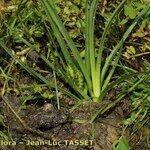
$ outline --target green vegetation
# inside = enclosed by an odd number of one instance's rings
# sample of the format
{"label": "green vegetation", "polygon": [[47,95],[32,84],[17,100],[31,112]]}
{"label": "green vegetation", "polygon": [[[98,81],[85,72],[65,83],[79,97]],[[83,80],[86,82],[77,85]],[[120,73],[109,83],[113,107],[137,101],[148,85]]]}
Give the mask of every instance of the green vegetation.
{"label": "green vegetation", "polygon": [[[42,58],[53,70],[55,64],[56,66],[55,70],[63,80],[65,80],[76,92],[79,96],[80,99],[89,99],[90,96],[94,101],[101,101],[104,96],[103,92],[108,86],[112,77],[120,56],[123,44],[133,29],[136,24],[140,21],[140,19],[146,15],[149,9],[149,5],[141,11],[138,15],[133,21],[133,22],[126,31],[122,37],[122,38],[107,57],[105,61],[104,65],[102,65],[102,56],[104,48],[104,43],[108,32],[110,27],[113,22],[113,20],[124,4],[125,0],[118,6],[107,23],[101,38],[98,50],[96,51],[94,44],[94,19],[97,3],[97,1],[87,2],[86,5],[86,12],[85,17],[86,15],[85,25],[86,23],[85,32],[85,53],[83,57],[82,57],[75,44],[70,37],[64,26],[53,7],[53,3],[48,1],[41,1],[43,7],[46,12],[48,20],[51,25],[53,33],[56,37],[61,48],[61,51],[63,55],[65,62],[63,62],[63,68],[57,65],[56,64],[58,62],[52,63],[46,58],[42,54]],[[20,42],[24,42],[31,48],[36,47],[23,38],[23,33],[21,30],[21,35],[15,31],[11,33],[17,37]],[[33,33],[35,36],[42,36],[39,26],[37,29],[33,24],[28,33],[31,38]],[[36,75],[35,74],[34,70],[28,68],[28,65],[20,60],[17,61],[32,74]],[[10,49],[8,49],[1,41],[1,46],[14,58],[15,56]],[[35,75],[39,77],[47,83],[47,82],[43,76]],[[72,51],[73,58],[71,57],[71,53],[69,53],[68,48]],[[47,36],[52,37],[50,31],[48,31],[49,35]],[[59,52],[57,52],[57,55],[60,56]],[[30,38],[32,42],[34,39]],[[39,50],[36,48],[37,52]],[[26,23],[23,24],[26,25]]]}
{"label": "green vegetation", "polygon": [[[149,123],[150,103],[150,65],[148,57],[150,53],[149,39],[150,23],[150,3],[143,0],[139,0],[129,1],[125,0],[113,2],[107,2],[95,0],[58,0],[54,1],[48,0],[40,0],[36,1],[28,0],[13,0],[7,3],[4,1],[0,2],[0,81],[1,88],[0,93],[2,100],[12,110],[11,106],[4,98],[6,94],[13,91],[16,95],[21,97],[20,99],[21,105],[19,109],[25,108],[27,103],[32,103],[39,99],[43,101],[50,102],[54,100],[59,110],[63,106],[72,110],[76,109],[82,102],[89,101],[99,104],[104,104],[100,109],[99,107],[88,121],[92,124],[100,116],[113,109],[121,101],[127,97],[131,107],[131,111],[123,121],[123,132],[118,140],[113,143],[113,150],[129,149],[130,139],[127,139],[125,134],[128,129],[132,128],[134,133],[140,128],[147,127]],[[9,135],[6,132],[7,125],[5,125],[3,115],[0,115],[0,124],[3,128],[0,132],[0,139],[7,139]],[[118,87],[120,90],[109,103],[105,103],[105,99],[112,89],[117,90]],[[16,81],[22,77],[32,77],[31,83],[24,84],[23,82],[19,88]],[[18,120],[25,126],[24,122],[14,110],[12,112]],[[29,91],[27,95],[23,95],[25,90]]]}

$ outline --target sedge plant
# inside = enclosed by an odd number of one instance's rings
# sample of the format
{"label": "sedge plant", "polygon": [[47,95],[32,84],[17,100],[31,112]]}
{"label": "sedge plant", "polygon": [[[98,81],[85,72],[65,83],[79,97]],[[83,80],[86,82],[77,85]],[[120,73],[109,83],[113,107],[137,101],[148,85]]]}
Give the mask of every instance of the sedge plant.
{"label": "sedge plant", "polygon": [[[96,10],[98,2],[98,0],[86,0],[85,13],[85,28],[84,32],[85,42],[84,58],[79,51],[77,44],[73,41],[69,35],[69,33],[63,24],[55,9],[54,1],[48,0],[39,0],[41,7],[45,12],[46,14],[46,20],[43,16],[43,22],[45,22],[45,26],[47,30],[47,35],[50,43],[56,40],[59,45],[59,50],[55,49],[58,57],[59,57],[61,63],[57,62],[54,63],[49,60],[49,58],[39,53],[39,50],[33,45],[23,38],[19,37],[24,43],[33,49],[37,50],[37,51],[42,59],[49,67],[55,71],[57,75],[67,83],[74,91],[74,92],[66,90],[58,86],[58,90],[61,91],[74,99],[78,100],[83,99],[91,99],[95,102],[99,102],[102,101],[105,94],[107,90],[121,81],[123,80],[119,79],[117,82],[112,82],[112,78],[120,57],[123,48],[123,44],[129,36],[135,26],[140,22],[142,18],[144,18],[150,9],[150,3],[137,15],[131,24],[125,32],[120,40],[113,48],[110,53],[102,64],[102,58],[104,50],[104,44],[107,39],[107,35],[112,24],[114,20],[122,9],[126,1],[127,0],[123,0],[114,11],[112,15],[108,21],[105,27],[102,35],[100,39],[98,51],[96,50],[94,42],[94,32],[95,26],[94,26]],[[32,75],[46,83],[50,88],[55,88],[55,84],[49,81],[42,75],[38,73],[26,63],[21,61],[20,59],[16,58],[17,62]],[[4,42],[0,41],[0,46],[13,58],[17,57],[12,53],[12,50],[7,47]],[[47,22],[49,22],[51,28],[49,28]],[[126,77],[124,75],[122,79]]]}
{"label": "sedge plant", "polygon": [[[48,20],[49,21],[53,32],[61,48],[61,51],[63,54],[66,66],[64,67],[71,66],[70,71],[73,68],[77,68],[82,74],[86,84],[81,89],[77,84],[76,86],[72,80],[68,78],[68,82],[72,87],[78,93],[85,98],[90,97],[96,102],[101,101],[103,98],[103,91],[107,88],[110,83],[121,53],[122,48],[125,41],[132,31],[135,26],[140,20],[146,14],[150,8],[150,5],[146,8],[137,16],[133,22],[129,27],[124,34],[122,38],[107,57],[102,67],[102,56],[104,49],[104,44],[106,40],[106,36],[113,22],[113,20],[121,10],[124,5],[126,0],[123,0],[115,10],[112,15],[107,24],[100,39],[100,43],[99,46],[98,51],[97,53],[96,51],[94,43],[94,29],[95,29],[94,25],[96,9],[98,2],[97,0],[86,0],[86,4],[85,9],[86,7],[85,17],[86,15],[85,24],[85,55],[84,60],[81,56],[79,50],[78,50],[76,45],[70,37],[69,34],[64,26],[55,9],[52,1],[46,0],[40,0],[41,3],[46,13]],[[61,71],[61,75],[67,78],[67,75],[65,71]],[[72,71],[72,73],[77,73],[77,71]],[[72,59],[71,54],[72,52],[73,57]],[[96,53],[98,54],[96,58]],[[68,51],[70,50],[71,52]]]}

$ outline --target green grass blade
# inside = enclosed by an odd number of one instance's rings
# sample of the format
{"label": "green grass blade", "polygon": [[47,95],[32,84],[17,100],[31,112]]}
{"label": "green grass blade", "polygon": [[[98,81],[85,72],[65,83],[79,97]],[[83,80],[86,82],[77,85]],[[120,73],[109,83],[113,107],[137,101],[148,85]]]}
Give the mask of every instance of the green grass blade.
{"label": "green grass blade", "polygon": [[[115,60],[111,63],[114,63],[111,65],[113,65],[108,74],[104,82],[102,87],[102,91],[107,87],[110,81],[111,80],[115,70],[118,63],[119,57],[121,56],[116,56]],[[121,55],[121,54],[120,53],[120,55]]]}
{"label": "green grass blade", "polygon": [[126,92],[120,94],[114,102],[107,104],[106,104],[104,108],[98,110],[93,116],[90,121],[91,124],[99,115],[103,115],[106,111],[110,110],[110,108],[115,107],[117,103],[121,101],[125,96],[136,88],[145,78],[146,77],[142,77],[141,79],[137,81],[133,86],[132,84],[132,88],[131,86]]}
{"label": "green grass blade", "polygon": [[67,72],[62,69],[62,65],[61,67],[60,64],[57,63],[56,65],[56,63],[54,64],[49,61],[43,54],[39,53],[37,48],[26,40],[27,39],[21,38],[19,39],[23,41],[21,42],[23,42],[32,49],[32,48],[35,49],[38,54],[42,59],[51,69],[55,71],[59,74],[60,74],[60,78],[72,87],[78,94],[81,99],[89,99],[88,95],[87,95],[80,90],[79,91],[78,87],[75,86],[73,82],[74,82],[73,80],[69,79],[68,75],[65,73]]}
{"label": "green grass blade", "polygon": [[120,50],[121,50],[121,48],[123,45],[125,41],[128,37],[132,31],[133,29],[136,25],[147,13],[150,9],[150,5],[149,5],[140,13],[139,14],[134,20],[130,26],[124,34],[121,40],[120,41],[114,48],[110,54],[107,58],[105,63],[102,69],[101,76],[101,83],[102,83],[105,77],[105,75],[107,71],[111,61],[112,61],[116,53]]}
{"label": "green grass blade", "polygon": [[88,87],[88,88],[90,91],[90,93],[92,88],[91,83],[90,76],[88,74],[85,64],[83,62],[79,52],[77,48],[72,40],[69,35],[69,34],[65,28],[59,17],[58,17],[56,12],[52,6],[52,3],[50,1],[46,0],[40,0],[46,13],[47,13],[47,17],[50,18],[52,18],[53,21],[56,26],[58,27],[59,31],[63,36],[67,44],[67,45],[71,50],[73,54],[73,55],[81,69],[84,76],[86,80]]}
{"label": "green grass blade", "polygon": [[91,70],[90,59],[89,60],[90,56],[90,52],[88,44],[89,46],[89,34],[88,30],[89,28],[88,24],[89,20],[88,22],[89,18],[89,7],[88,0],[86,0],[86,4],[85,9],[86,7],[85,18],[85,23],[86,21],[85,30],[85,51],[84,49],[85,62],[89,76],[91,74]]}
{"label": "green grass blade", "polygon": [[[66,75],[66,71],[65,71],[61,68],[62,67],[58,65],[60,64],[56,64],[55,65],[50,62],[44,55],[40,55],[40,56],[45,63],[53,70],[61,76],[59,76],[62,80],[63,78],[63,81],[70,85],[77,93],[80,98],[83,99],[83,98],[86,99],[90,98],[81,91],[81,90],[74,86],[76,85],[73,84],[73,80],[69,79],[67,73]],[[54,66],[56,65],[57,67]],[[59,73],[58,71],[59,69]]]}
{"label": "green grass blade", "polygon": [[[81,99],[88,99],[89,97],[76,87],[73,83],[74,81],[70,79],[69,78],[65,71],[64,71],[60,65],[61,64],[54,64],[49,61],[44,55],[38,52],[38,48],[37,50],[36,47],[35,47],[25,39],[24,38],[20,38],[20,40],[30,47],[31,49],[34,48],[38,54],[42,59],[51,69],[55,71],[62,76],[59,77],[62,79],[74,89],[78,94]],[[54,66],[56,65],[57,67]],[[59,73],[58,71],[59,69]]]}
{"label": "green grass blade", "polygon": [[142,72],[136,72],[128,74],[124,74],[121,76],[119,76],[121,77],[116,80],[112,82],[102,91],[100,96],[99,99],[100,100],[102,100],[109,90],[113,88],[111,87],[116,87],[114,86],[118,85],[125,80],[135,76],[142,75],[150,75],[150,71],[146,71]]}
{"label": "green grass blade", "polygon": [[49,45],[50,43],[47,53],[46,58],[48,58],[49,60],[50,55],[50,51],[54,56],[56,52],[57,57],[60,59],[61,66],[64,68],[66,67],[66,63],[69,64],[67,63],[71,64],[73,63],[70,63],[72,62],[72,58],[71,61],[71,62],[69,60],[64,60],[65,56],[64,55],[66,54],[63,54],[63,57],[60,52],[59,54],[59,51],[57,47],[57,42],[56,44],[55,39],[50,30],[45,21],[43,19],[44,23],[44,24],[46,28],[48,40],[50,41]]}
{"label": "green grass blade", "polygon": [[[59,31],[59,30],[52,20],[50,16],[49,18],[48,18],[54,33],[55,37],[56,37],[58,42],[60,46],[64,57],[66,62],[70,64],[74,65],[73,60],[71,58],[69,51],[67,50],[68,48],[66,45],[66,44],[62,36]],[[47,35],[50,39],[51,36],[49,35],[51,34],[46,25],[46,22],[45,25],[47,29],[48,33],[47,31]],[[47,15],[48,17],[48,14]]]}
{"label": "green grass blade", "polygon": [[[44,77],[40,74],[35,71],[30,67],[26,64],[20,60],[14,57],[16,56],[14,54],[13,56],[12,50],[7,47],[2,41],[0,41],[0,45],[13,59],[16,59],[16,62],[31,75],[37,79],[44,82],[47,86],[51,88],[55,88],[55,84],[51,82]],[[79,101],[80,99],[74,95],[70,92],[60,87],[58,87],[58,90],[62,91],[62,92],[75,100]]]}
{"label": "green grass blade", "polygon": [[85,38],[86,36],[85,41],[85,59],[86,65],[89,75],[91,75],[92,81],[92,85],[94,97],[99,97],[100,93],[99,85],[99,81],[98,83],[95,76],[96,75],[95,60],[95,54],[94,37],[94,26],[95,16],[97,4],[97,0],[92,0],[94,1],[87,0],[86,3],[86,21]]}
{"label": "green grass blade", "polygon": [[[53,70],[61,76],[59,76],[62,80],[63,78],[63,81],[70,85],[78,94],[81,99],[85,98],[84,99],[90,98],[86,95],[84,94],[83,93],[83,92],[76,87],[75,86],[73,83],[73,80],[69,79],[68,75],[66,74],[66,70],[65,72],[59,64],[53,64],[43,55],[40,55],[40,56],[45,63]],[[57,67],[54,66],[56,65]]]}
{"label": "green grass blade", "polygon": [[[94,68],[95,68],[95,56],[94,41],[94,27],[95,13],[97,4],[97,0],[93,0],[90,4],[89,0],[86,0],[86,18],[85,25],[86,23],[85,32],[85,60],[88,71],[90,74],[91,69]],[[93,65],[91,68],[91,61],[93,61]]]}
{"label": "green grass blade", "polygon": [[118,13],[123,6],[126,1],[127,0],[123,0],[115,10],[107,24],[102,35],[100,42],[99,50],[98,51],[98,55],[96,63],[96,69],[98,82],[100,83],[100,88],[102,87],[101,82],[101,69],[102,57],[102,53],[104,48],[104,44],[106,37],[107,34],[110,28],[114,18],[115,18]]}

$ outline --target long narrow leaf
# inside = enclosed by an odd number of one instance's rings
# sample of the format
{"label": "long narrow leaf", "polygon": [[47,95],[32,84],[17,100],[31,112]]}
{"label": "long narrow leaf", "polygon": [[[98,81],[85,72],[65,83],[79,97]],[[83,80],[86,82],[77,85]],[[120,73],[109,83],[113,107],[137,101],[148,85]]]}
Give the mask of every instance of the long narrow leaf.
{"label": "long narrow leaf", "polygon": [[87,0],[86,3],[86,23],[85,38],[86,36],[85,43],[86,48],[85,53],[86,51],[85,55],[85,59],[86,65],[88,72],[91,76],[92,80],[92,87],[94,96],[97,97],[100,95],[99,82],[98,83],[95,76],[96,74],[96,70],[95,66],[96,68],[95,59],[95,53],[94,36],[94,23],[96,10],[97,4],[97,0],[92,0],[94,1]]}
{"label": "long narrow leaf", "polygon": [[[89,99],[88,95],[84,94],[80,89],[77,89],[79,88],[75,86],[73,82],[74,82],[73,80],[69,79],[69,78],[66,73],[59,64],[54,64],[49,61],[43,54],[39,53],[37,48],[35,47],[25,39],[21,37],[18,37],[20,40],[21,41],[23,42],[32,49],[32,48],[35,49],[38,54],[47,65],[53,70],[60,74],[60,72],[58,72],[58,70],[61,71],[61,75],[60,78],[63,79],[64,79],[64,81],[72,87],[78,94],[81,99]],[[56,65],[57,67],[54,66]]]}
{"label": "long narrow leaf", "polygon": [[90,76],[88,75],[86,67],[82,60],[82,59],[79,52],[74,43],[70,37],[69,34],[65,28],[59,17],[58,17],[56,12],[52,6],[52,3],[48,0],[40,0],[47,14],[47,16],[50,16],[58,28],[60,32],[63,36],[68,45],[68,46],[71,50],[73,54],[74,57],[78,63],[78,64],[80,67],[86,80],[88,87],[88,89],[91,89],[92,88],[91,83]]}
{"label": "long narrow leaf", "polygon": [[110,83],[101,93],[100,98],[99,96],[99,100],[100,102],[107,93],[111,88],[112,90],[112,87],[114,87],[119,84],[125,80],[135,76],[142,75],[150,75],[150,71],[146,71],[142,72],[136,72],[128,74],[124,74],[120,76],[121,77],[116,80]]}
{"label": "long narrow leaf", "polygon": [[[86,11],[86,20],[85,25],[86,23],[85,34],[85,60],[88,71],[90,74],[91,70],[90,69],[94,68],[95,68],[95,56],[94,41],[94,25],[95,13],[97,4],[97,0],[94,0],[90,2],[89,0],[86,0],[86,7],[85,5]],[[91,61],[93,61],[93,65],[92,68],[91,67]]]}
{"label": "long narrow leaf", "polygon": [[139,14],[134,20],[130,26],[124,34],[121,40],[120,41],[114,48],[110,54],[107,58],[102,70],[101,75],[101,82],[103,82],[105,75],[108,69],[110,63],[113,59],[115,55],[118,51],[119,50],[121,50],[121,48],[125,41],[132,31],[133,29],[136,25],[147,13],[150,9],[150,4],[140,13]]}
{"label": "long narrow leaf", "polygon": [[98,55],[96,63],[96,68],[97,76],[96,74],[97,79],[100,84],[100,88],[102,87],[101,78],[101,69],[102,57],[102,53],[104,48],[104,44],[106,37],[107,34],[110,28],[114,18],[115,18],[118,13],[123,6],[126,1],[127,0],[123,0],[120,4],[115,10],[107,24],[102,35],[100,42],[99,50],[98,51]]}
{"label": "long narrow leaf", "polygon": [[[12,50],[11,50],[1,41],[0,40],[0,45],[13,59],[16,59],[16,62],[24,69],[31,75],[35,77],[37,79],[42,81],[47,84],[47,86],[51,88],[55,88],[55,84],[51,82],[44,77],[40,74],[35,71],[30,67],[26,64],[20,60],[14,57],[16,56],[14,54],[13,56]],[[65,94],[74,99],[79,101],[80,99],[74,95],[70,92],[60,87],[57,88]]]}
{"label": "long narrow leaf", "polygon": [[125,93],[121,93],[115,101],[111,103],[105,105],[105,108],[103,109],[98,110],[94,115],[93,117],[92,115],[92,119],[90,121],[91,124],[99,115],[103,115],[106,111],[111,110],[109,109],[113,107],[117,105],[116,104],[122,100],[127,94],[128,93],[129,93],[135,89],[145,78],[144,76],[143,78],[142,78],[139,80],[133,85],[131,85],[133,86],[129,88]]}
{"label": "long narrow leaf", "polygon": [[[64,40],[62,36],[59,31],[59,30],[52,20],[50,16],[47,14],[48,18],[54,33],[56,38],[57,38],[57,40],[60,46],[64,57],[66,62],[68,62],[68,63],[73,65],[74,64],[71,58],[69,51],[66,49],[68,49]],[[47,33],[49,37],[50,35],[49,31],[48,33]]]}
{"label": "long narrow leaf", "polygon": [[[66,73],[61,67],[59,64],[52,64],[43,54],[39,53],[37,49],[36,48],[35,46],[36,51],[42,59],[50,68],[58,73],[58,71],[57,69],[60,69],[58,70],[62,72],[61,73],[61,80],[63,78],[65,82],[71,86],[78,94],[79,95],[81,96],[79,96],[82,100],[83,98],[86,99],[90,98],[79,89],[75,86],[73,82],[74,82],[73,80],[69,79],[69,78]],[[34,46],[25,39],[24,38],[20,38],[20,40],[24,42],[26,44],[31,48],[34,48]],[[56,65],[57,67],[54,66]],[[60,75],[60,72],[59,71],[59,73]]]}
{"label": "long narrow leaf", "polygon": [[111,80],[117,65],[121,54],[121,52],[120,50],[120,54],[118,54],[112,63],[113,63],[113,65],[111,69],[110,69],[108,74],[104,82],[102,87],[102,91],[107,87],[110,81]]}

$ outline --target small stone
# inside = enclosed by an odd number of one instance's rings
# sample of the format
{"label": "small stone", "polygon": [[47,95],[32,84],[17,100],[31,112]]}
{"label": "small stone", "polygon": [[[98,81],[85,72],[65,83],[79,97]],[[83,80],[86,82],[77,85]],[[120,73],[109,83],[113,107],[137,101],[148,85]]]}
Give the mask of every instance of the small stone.
{"label": "small stone", "polygon": [[47,104],[44,104],[43,109],[44,111],[48,112],[54,109],[53,105],[49,103],[45,103]]}

